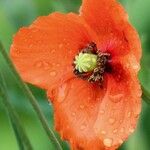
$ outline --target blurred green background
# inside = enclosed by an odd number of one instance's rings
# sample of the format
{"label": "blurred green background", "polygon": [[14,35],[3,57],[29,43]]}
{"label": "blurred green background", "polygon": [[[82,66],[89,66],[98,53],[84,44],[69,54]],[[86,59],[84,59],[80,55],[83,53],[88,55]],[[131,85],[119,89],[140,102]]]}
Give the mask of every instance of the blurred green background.
{"label": "blurred green background", "polygon": [[[30,25],[34,19],[41,15],[47,15],[52,12],[56,11],[65,12],[71,12],[69,11],[77,12],[81,3],[81,0],[0,0],[0,39],[8,51],[11,43],[13,34],[17,32],[20,27]],[[4,61],[0,55],[0,68],[5,76],[7,83],[7,93],[11,101],[18,113],[30,139],[35,150],[55,150],[53,146],[50,143],[42,127],[26,97],[22,91],[17,84],[14,77],[11,73],[7,65]],[[129,13],[131,23],[135,26],[139,33],[141,38],[143,49],[143,56],[141,62],[142,68],[139,74],[140,80],[144,86],[148,89],[150,89],[150,7],[150,0],[121,0],[121,2]],[[150,106],[143,101],[142,112],[136,131],[121,147],[120,150],[150,150]],[[5,110],[3,105],[0,100],[0,150],[18,150],[18,146],[11,126]],[[45,92],[30,85],[29,85],[34,94],[38,101],[49,122],[51,127],[53,128],[53,110],[51,105],[49,104],[45,95]],[[70,150],[65,142],[63,144],[64,150]]]}

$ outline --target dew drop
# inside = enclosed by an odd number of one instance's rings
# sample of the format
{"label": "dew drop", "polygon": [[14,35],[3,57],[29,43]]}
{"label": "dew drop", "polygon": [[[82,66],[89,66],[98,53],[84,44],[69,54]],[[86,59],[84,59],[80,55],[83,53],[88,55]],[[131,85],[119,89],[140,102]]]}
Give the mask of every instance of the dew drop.
{"label": "dew drop", "polygon": [[29,48],[33,48],[35,46],[33,44],[29,44],[28,46]]}
{"label": "dew drop", "polygon": [[[142,96],[142,92],[138,92],[137,95],[137,97],[141,97]],[[136,102],[139,103],[139,102],[140,101]],[[139,91],[140,91],[140,90],[139,89]]]}
{"label": "dew drop", "polygon": [[121,128],[120,132],[123,133],[124,132],[124,128]]}
{"label": "dew drop", "polygon": [[133,133],[134,131],[133,127],[132,129],[131,127],[129,130],[130,133]]}
{"label": "dew drop", "polygon": [[44,61],[38,61],[35,63],[35,67],[39,68],[43,67],[45,69],[49,69],[50,65],[48,62]]}
{"label": "dew drop", "polygon": [[120,119],[119,123],[120,121],[120,125],[123,121],[123,119]]}
{"label": "dew drop", "polygon": [[59,65],[61,64],[56,64],[57,67],[61,66]]}
{"label": "dew drop", "polygon": [[139,111],[135,113],[134,112],[134,117],[137,118],[139,117],[140,112]]}
{"label": "dew drop", "polygon": [[41,68],[43,65],[41,61],[39,61],[35,63],[35,65],[37,68]]}
{"label": "dew drop", "polygon": [[109,121],[110,124],[112,124],[116,121],[115,120],[114,118],[110,118]]}
{"label": "dew drop", "polygon": [[59,43],[59,48],[62,48],[63,46],[62,42],[60,45]]}
{"label": "dew drop", "polygon": [[114,128],[113,133],[117,133],[117,129],[115,129]]}
{"label": "dew drop", "polygon": [[104,110],[100,110],[100,114],[104,114],[106,112]]}
{"label": "dew drop", "polygon": [[68,39],[64,38],[63,41],[66,41]]}
{"label": "dew drop", "polygon": [[48,69],[50,68],[48,67],[50,67],[48,62],[44,61],[43,64],[43,66],[45,70]]}
{"label": "dew drop", "polygon": [[54,54],[56,50],[54,49],[53,49],[49,51],[51,52],[49,53]]}
{"label": "dew drop", "polygon": [[65,84],[63,84],[63,85],[59,87],[58,96],[58,101],[61,102],[66,98],[67,92],[66,94],[67,90],[66,92],[67,88],[66,90],[67,85]]}
{"label": "dew drop", "polygon": [[99,101],[101,99],[97,98],[96,97],[96,101]]}
{"label": "dew drop", "polygon": [[88,97],[87,100],[91,100],[91,97]]}
{"label": "dew drop", "polygon": [[139,67],[137,64],[135,65],[133,65],[133,69],[137,70]]}
{"label": "dew drop", "polygon": [[101,134],[105,135],[106,133],[107,132],[103,130],[102,129]]}
{"label": "dew drop", "polygon": [[114,141],[110,138],[107,138],[103,140],[104,145],[107,147],[111,147],[113,142]]}
{"label": "dew drop", "polygon": [[131,112],[128,112],[127,117],[130,118],[131,116]]}
{"label": "dew drop", "polygon": [[83,105],[78,106],[82,109],[84,109],[85,106]]}
{"label": "dew drop", "polygon": [[69,125],[68,126],[67,124],[66,129],[69,129]]}
{"label": "dew drop", "polygon": [[56,72],[55,71],[51,71],[53,72],[50,72],[50,76],[54,76],[52,77],[56,76]]}
{"label": "dew drop", "polygon": [[122,99],[123,95],[124,94],[118,94],[114,95],[109,95],[109,98],[114,102],[118,102]]}
{"label": "dew drop", "polygon": [[76,113],[74,112],[72,112],[72,116],[74,116],[75,118]]}
{"label": "dew drop", "polygon": [[121,139],[118,141],[121,145],[123,142],[123,140]]}
{"label": "dew drop", "polygon": [[81,125],[80,129],[83,130],[87,127],[86,126],[84,123],[83,125]]}

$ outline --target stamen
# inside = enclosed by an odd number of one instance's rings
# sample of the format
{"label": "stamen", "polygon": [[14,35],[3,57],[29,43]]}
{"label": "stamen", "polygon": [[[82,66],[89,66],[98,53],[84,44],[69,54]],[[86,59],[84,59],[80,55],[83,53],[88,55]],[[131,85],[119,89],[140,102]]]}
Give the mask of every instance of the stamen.
{"label": "stamen", "polygon": [[75,58],[73,65],[74,65],[74,74],[78,76],[77,77],[84,79],[91,83],[99,82],[97,83],[100,85],[102,85],[104,78],[104,74],[107,70],[108,69],[107,66],[109,66],[108,63],[110,59],[110,54],[106,53],[103,53],[98,50],[95,43],[92,42],[89,44],[84,48],[81,51]]}

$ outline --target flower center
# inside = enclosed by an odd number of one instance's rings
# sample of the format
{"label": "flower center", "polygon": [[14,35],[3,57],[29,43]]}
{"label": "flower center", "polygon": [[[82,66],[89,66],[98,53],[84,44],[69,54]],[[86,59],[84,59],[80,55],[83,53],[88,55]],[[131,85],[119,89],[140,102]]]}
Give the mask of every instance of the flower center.
{"label": "flower center", "polygon": [[106,53],[103,53],[98,50],[95,43],[91,42],[91,43],[86,46],[86,47],[81,50],[79,54],[75,56],[75,59],[73,63],[74,67],[74,74],[83,79],[87,80],[92,83],[98,82],[101,86],[102,85],[103,79],[104,74],[107,68],[109,59],[110,59],[110,54]]}
{"label": "flower center", "polygon": [[79,71],[80,73],[93,71],[96,67],[97,65],[97,60],[98,56],[94,54],[92,54],[80,52],[79,55],[78,54],[75,58],[74,65],[75,63],[75,69]]}

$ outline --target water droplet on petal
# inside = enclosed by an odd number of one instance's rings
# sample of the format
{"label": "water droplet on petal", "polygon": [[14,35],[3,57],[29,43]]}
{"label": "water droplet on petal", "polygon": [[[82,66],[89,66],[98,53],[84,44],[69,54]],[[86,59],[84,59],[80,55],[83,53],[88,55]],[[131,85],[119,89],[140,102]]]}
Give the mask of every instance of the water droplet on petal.
{"label": "water droplet on petal", "polygon": [[60,45],[59,43],[59,48],[62,48],[63,46],[62,42]]}
{"label": "water droplet on petal", "polygon": [[81,125],[80,129],[83,130],[87,127],[86,126],[84,123],[83,125]]}
{"label": "water droplet on petal", "polygon": [[51,71],[53,72],[50,72],[50,76],[54,76],[52,77],[56,76],[56,72],[55,71]]}
{"label": "water droplet on petal", "polygon": [[133,67],[133,69],[137,70],[139,67],[139,65],[138,64],[134,64]]}
{"label": "water droplet on petal", "polygon": [[132,129],[131,127],[129,130],[130,133],[133,133],[134,131],[133,127]]}
{"label": "water droplet on petal", "polygon": [[96,101],[99,101],[100,99],[101,98],[96,98]]}
{"label": "water droplet on petal", "polygon": [[112,100],[114,102],[118,102],[122,99],[123,95],[124,94],[117,94],[115,95],[109,95],[110,100]]}
{"label": "water droplet on petal", "polygon": [[114,118],[110,118],[109,121],[110,124],[112,124],[116,121],[115,120]]}
{"label": "water droplet on petal", "polygon": [[131,116],[131,112],[128,112],[127,117],[130,118]]}
{"label": "water droplet on petal", "polygon": [[104,114],[106,112],[104,110],[100,110],[100,114]]}
{"label": "water droplet on petal", "polygon": [[43,64],[43,66],[45,70],[50,68],[50,64],[48,62],[44,61]]}
{"label": "water droplet on petal", "polygon": [[105,135],[106,133],[107,132],[103,130],[102,129],[101,134]]}
{"label": "water droplet on petal", "polygon": [[84,109],[85,106],[83,105],[78,106],[82,109]]}
{"label": "water droplet on petal", "polygon": [[138,118],[140,113],[141,112],[138,112],[134,113],[135,118]]}
{"label": "water droplet on petal", "polygon": [[91,100],[91,97],[88,97],[87,100]]}
{"label": "water droplet on petal", "polygon": [[39,61],[35,63],[35,67],[40,68],[43,66],[42,63],[42,61]]}
{"label": "water droplet on petal", "polygon": [[59,65],[61,64],[56,64],[57,67],[61,66]]}
{"label": "water droplet on petal", "polygon": [[[137,95],[137,97],[141,97],[142,96],[142,92],[139,92],[135,95]],[[140,103],[140,101],[136,102],[139,103]],[[140,91],[140,87],[139,90]]]}
{"label": "water droplet on petal", "polygon": [[54,54],[56,50],[54,49],[53,49],[49,51],[51,52],[49,53]]}
{"label": "water droplet on petal", "polygon": [[111,147],[113,142],[114,141],[110,138],[107,138],[103,140],[104,145],[107,147]]}
{"label": "water droplet on petal", "polygon": [[72,116],[75,116],[77,114],[74,112],[72,112]]}
{"label": "water droplet on petal", "polygon": [[49,69],[50,68],[50,64],[48,62],[44,61],[38,61],[35,63],[35,67],[40,68],[42,67],[44,69]]}
{"label": "water droplet on petal", "polygon": [[123,133],[125,129],[123,128],[121,128],[120,132]]}
{"label": "water droplet on petal", "polygon": [[119,123],[120,121],[120,125],[123,121],[123,119],[120,119]]}
{"label": "water droplet on petal", "polygon": [[68,39],[64,38],[63,41],[66,41]]}
{"label": "water droplet on petal", "polygon": [[93,105],[89,106],[93,109],[95,108]]}
{"label": "water droplet on petal", "polygon": [[113,133],[117,133],[117,129],[115,129],[114,128]]}
{"label": "water droplet on petal", "polygon": [[66,89],[67,91],[66,87],[68,86],[65,84],[63,84],[63,85],[59,87],[58,96],[58,101],[61,102],[66,98],[67,94],[66,91],[67,93]]}
{"label": "water droplet on petal", "polygon": [[123,140],[121,139],[118,141],[121,145],[123,142]]}
{"label": "water droplet on petal", "polygon": [[67,124],[66,129],[69,129],[69,125],[68,126]]}

